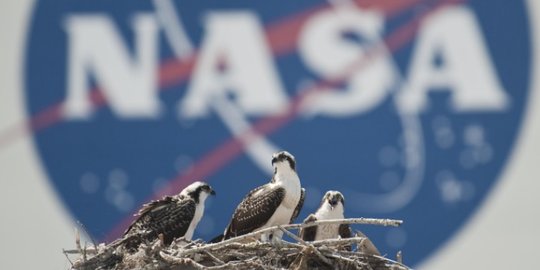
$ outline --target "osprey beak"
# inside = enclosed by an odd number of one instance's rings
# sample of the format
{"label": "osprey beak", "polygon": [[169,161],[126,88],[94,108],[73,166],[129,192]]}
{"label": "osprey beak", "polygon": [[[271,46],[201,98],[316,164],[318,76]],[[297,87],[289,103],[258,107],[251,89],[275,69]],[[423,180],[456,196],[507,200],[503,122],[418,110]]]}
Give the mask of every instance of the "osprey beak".
{"label": "osprey beak", "polygon": [[333,199],[328,200],[328,202],[331,208],[331,210],[335,210],[334,209],[338,202],[337,201],[335,198],[331,198]]}
{"label": "osprey beak", "polygon": [[216,194],[216,192],[212,189],[210,192],[210,194],[215,196]]}

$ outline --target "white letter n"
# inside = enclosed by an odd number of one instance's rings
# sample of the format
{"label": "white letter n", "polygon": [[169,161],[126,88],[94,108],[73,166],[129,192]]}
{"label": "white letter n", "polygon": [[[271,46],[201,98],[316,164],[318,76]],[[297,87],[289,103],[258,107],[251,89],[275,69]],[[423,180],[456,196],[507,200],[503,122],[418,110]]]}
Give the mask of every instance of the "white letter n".
{"label": "white letter n", "polygon": [[89,95],[89,75],[92,74],[113,111],[121,117],[156,117],[159,113],[159,102],[156,89],[156,62],[157,23],[152,15],[141,15],[135,16],[133,24],[135,43],[133,57],[131,57],[128,47],[122,42],[121,37],[108,17],[104,15],[79,15],[68,17],[65,25],[69,40],[67,96],[64,106],[64,115],[69,119],[90,117],[93,105]]}

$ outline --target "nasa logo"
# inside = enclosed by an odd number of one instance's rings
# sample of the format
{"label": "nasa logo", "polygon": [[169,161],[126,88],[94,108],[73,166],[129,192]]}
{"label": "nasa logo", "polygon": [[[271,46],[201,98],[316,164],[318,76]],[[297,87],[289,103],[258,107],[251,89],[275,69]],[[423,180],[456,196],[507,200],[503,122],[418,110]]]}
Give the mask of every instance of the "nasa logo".
{"label": "nasa logo", "polygon": [[175,193],[194,180],[207,179],[221,196],[208,203],[207,211],[195,235],[207,239],[222,232],[234,208],[245,193],[271,175],[270,153],[286,148],[297,157],[299,173],[308,194],[301,218],[316,209],[325,190],[340,189],[347,199],[347,215],[400,218],[406,220],[404,227],[386,230],[362,227],[386,254],[405,249],[409,263],[416,264],[436,250],[463,225],[490,190],[507,161],[518,133],[529,89],[531,57],[526,7],[520,2],[499,0],[487,1],[306,1],[276,5],[272,2],[246,1],[225,2],[156,0],[139,2],[127,1],[37,1],[29,33],[25,72],[27,105],[37,150],[54,186],[74,217],[84,223],[94,237],[103,240],[118,236],[140,204],[152,198]]}

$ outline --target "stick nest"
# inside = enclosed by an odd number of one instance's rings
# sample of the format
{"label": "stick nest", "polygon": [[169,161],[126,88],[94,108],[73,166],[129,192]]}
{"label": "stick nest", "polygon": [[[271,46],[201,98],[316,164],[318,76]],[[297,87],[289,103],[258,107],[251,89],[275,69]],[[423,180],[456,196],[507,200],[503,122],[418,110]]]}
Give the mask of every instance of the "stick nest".
{"label": "stick nest", "polygon": [[[80,270],[95,269],[238,269],[377,269],[410,269],[402,263],[401,253],[393,260],[373,252],[371,241],[359,232],[355,237],[344,239],[332,239],[309,242],[305,242],[290,231],[294,229],[321,224],[341,223],[346,224],[367,224],[389,226],[399,226],[402,222],[398,220],[358,218],[354,219],[332,220],[319,221],[309,224],[292,224],[268,228],[217,243],[206,243],[201,240],[187,241],[182,238],[176,239],[169,247],[164,245],[162,239],[157,239],[152,242],[144,242],[135,250],[127,250],[123,244],[126,237],[117,240],[109,244],[82,248],[80,244],[80,239],[77,232],[76,239],[77,250],[64,250],[65,257],[78,256],[72,264],[72,269]],[[276,243],[261,242],[257,240],[262,233],[267,233],[274,231],[282,231],[297,242],[280,241]],[[350,246],[354,246],[352,250],[348,250]]]}

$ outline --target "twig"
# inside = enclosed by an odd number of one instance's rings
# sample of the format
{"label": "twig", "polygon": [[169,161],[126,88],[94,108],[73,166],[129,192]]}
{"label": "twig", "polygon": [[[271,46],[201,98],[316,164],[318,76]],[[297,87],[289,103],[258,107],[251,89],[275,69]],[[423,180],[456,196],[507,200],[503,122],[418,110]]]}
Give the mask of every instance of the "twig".
{"label": "twig", "polygon": [[250,259],[251,260],[239,261],[232,261],[222,265],[217,266],[213,266],[204,268],[204,269],[208,270],[212,270],[231,269],[237,269],[241,266],[243,265],[250,266],[256,266],[265,269],[276,269],[276,268],[269,266],[259,264],[255,262]]}
{"label": "twig", "polygon": [[236,268],[236,266],[243,263],[243,262],[234,261],[222,265],[207,267],[204,269],[211,270],[215,270],[228,269],[232,269]]}
{"label": "twig", "polygon": [[403,263],[402,252],[401,250],[397,252],[396,257],[397,263],[398,261],[401,265]]}
{"label": "twig", "polygon": [[75,230],[75,239],[76,247],[80,254],[82,254],[83,258],[83,261],[86,261],[87,259],[86,254],[87,253],[82,250],[80,242],[80,234],[78,229],[76,227]]}
{"label": "twig", "polygon": [[339,260],[345,261],[354,265],[358,265],[365,266],[365,264],[349,258],[347,258],[337,254],[331,254],[325,255]]}
{"label": "twig", "polygon": [[73,263],[70,259],[67,252],[65,251],[67,250],[62,249],[65,256],[73,268]]}
{"label": "twig", "polygon": [[284,228],[301,228],[313,226],[315,225],[332,224],[338,223],[343,224],[354,224],[375,225],[386,226],[399,227],[403,222],[402,220],[386,219],[364,218],[352,218],[348,219],[340,219],[324,220],[316,221],[305,224],[296,224],[284,225]]}
{"label": "twig", "polygon": [[159,233],[161,234],[158,234],[158,236],[159,242],[158,240],[159,246],[165,246],[164,241],[164,237],[163,233]]}
{"label": "twig", "polygon": [[83,255],[85,262],[87,258],[87,242],[85,242],[83,250]]}
{"label": "twig", "polygon": [[375,255],[370,255],[373,256],[375,258],[383,260],[391,263],[394,264],[401,266],[407,269],[409,269],[408,267],[403,264],[399,262],[388,258],[383,256]]}
{"label": "twig", "polygon": [[[237,239],[236,238],[232,238],[219,243],[209,244],[188,249],[179,250],[178,255],[183,256],[191,255],[192,254],[207,250],[211,250],[225,248],[230,248],[232,247],[244,249],[257,249],[261,246],[267,244],[267,243],[258,242],[258,241],[245,244],[239,243],[236,241],[229,241]],[[298,244],[290,243],[283,240],[283,244],[289,247],[298,247]]]}
{"label": "twig", "polygon": [[271,269],[278,270],[282,268],[278,268],[274,267],[275,266],[261,264],[256,262],[256,258],[255,258],[244,261],[244,262],[249,265],[256,266],[260,267],[264,269]]}
{"label": "twig", "polygon": [[[270,227],[246,234],[225,240],[221,242],[210,244],[208,244],[203,247],[201,247],[203,250],[217,248],[231,243],[236,242],[257,236],[266,233],[281,230],[280,228],[287,229],[297,229],[319,225],[324,224],[334,224],[338,223],[343,224],[362,224],[371,225],[394,226],[399,226],[404,222],[400,220],[384,219],[362,218],[353,218],[351,219],[343,219],[325,220],[317,221],[306,224],[293,224],[277,226]],[[193,248],[195,249],[191,249],[182,251],[182,255],[187,255],[198,252],[202,249]]]}
{"label": "twig", "polygon": [[224,262],[212,254],[208,251],[204,250],[206,251],[203,251],[206,255],[210,257],[212,260],[220,265],[222,265],[226,263]]}
{"label": "twig", "polygon": [[277,226],[280,230],[295,240],[304,245],[309,245],[302,239],[296,235],[287,230],[282,227],[284,226]]}
{"label": "twig", "polygon": [[302,239],[280,226],[278,226],[281,231],[282,231],[289,236],[304,245],[305,245],[314,252],[319,259],[321,259],[324,263],[328,265],[332,265],[332,264],[325,256],[321,254],[319,250],[312,245],[306,242]]}
{"label": "twig", "polygon": [[[77,250],[78,249],[67,250],[63,249],[63,252],[66,254],[80,254],[82,255],[81,251]],[[91,254],[91,255],[99,253],[98,252],[98,250],[91,248],[87,248],[86,250],[86,254]]]}
{"label": "twig", "polygon": [[77,220],[76,222],[79,226],[84,232],[87,237],[89,237],[92,242],[92,243],[94,247],[94,249],[97,249],[97,245],[94,238],[92,237],[91,237],[83,223]]}
{"label": "twig", "polygon": [[362,237],[352,237],[352,238],[332,239],[320,240],[309,242],[315,246],[324,245],[340,245],[349,244],[358,243],[364,240],[366,238]]}
{"label": "twig", "polygon": [[206,267],[200,264],[189,258],[178,258],[165,253],[165,252],[160,251],[159,254],[164,260],[172,264],[179,265],[184,265],[188,264],[194,267],[194,268],[202,270],[207,269]]}

